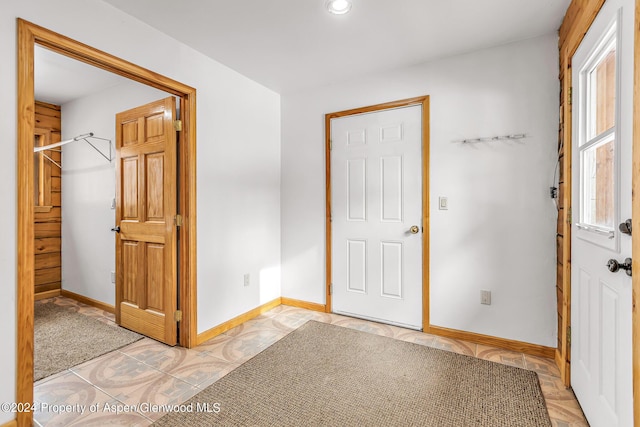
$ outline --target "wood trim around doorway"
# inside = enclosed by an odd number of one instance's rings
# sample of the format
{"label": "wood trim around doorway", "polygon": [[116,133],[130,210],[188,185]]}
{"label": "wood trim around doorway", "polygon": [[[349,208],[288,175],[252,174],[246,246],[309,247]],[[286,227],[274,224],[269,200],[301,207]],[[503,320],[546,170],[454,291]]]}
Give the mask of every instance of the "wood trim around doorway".
{"label": "wood trim around doorway", "polygon": [[326,233],[326,301],[325,312],[332,312],[331,280],[332,274],[332,252],[331,248],[332,238],[331,215],[331,153],[330,149],[331,119],[348,116],[416,105],[422,105],[422,227],[423,231],[422,264],[422,291],[423,299],[422,304],[423,310],[422,321],[423,331],[428,333],[430,328],[429,297],[430,288],[429,283],[429,172],[430,123],[429,96],[422,96],[413,98],[331,113],[325,115],[325,159],[326,169],[325,173],[326,193],[325,227]]}
{"label": "wood trim around doorway", "polygon": [[572,74],[571,63],[572,57],[606,0],[593,0],[583,1],[573,0],[569,6],[559,31],[559,64],[560,96],[559,151],[561,169],[560,174],[559,192],[560,196],[558,202],[560,206],[557,230],[558,247],[557,256],[557,284],[558,342],[555,359],[561,374],[562,382],[568,387],[571,382],[570,378],[571,350],[570,339],[571,317],[571,205],[572,194],[571,190],[572,182],[572,111],[571,100]]}
{"label": "wood trim around doorway", "polygon": [[[180,157],[179,172],[179,212],[184,217],[179,246],[180,282],[179,296],[183,319],[180,325],[180,346],[195,347],[197,335],[196,314],[196,102],[196,90],[188,86],[94,48],[21,19],[17,19],[18,45],[18,74],[17,113],[18,127],[17,150],[17,375],[16,402],[33,403],[33,358],[34,338],[33,331],[34,309],[34,228],[33,224],[34,204],[32,195],[34,187],[33,164],[34,104],[34,48],[36,44],[63,55],[180,97],[183,125],[183,130],[180,134],[179,152]],[[32,412],[17,413],[18,426],[32,426]]]}

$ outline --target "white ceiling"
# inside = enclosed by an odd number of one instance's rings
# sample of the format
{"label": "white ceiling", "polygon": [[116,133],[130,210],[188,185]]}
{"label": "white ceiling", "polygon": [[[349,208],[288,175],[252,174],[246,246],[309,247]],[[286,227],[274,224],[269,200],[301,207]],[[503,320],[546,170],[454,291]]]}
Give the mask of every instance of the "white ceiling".
{"label": "white ceiling", "polygon": [[350,14],[339,16],[329,14],[324,8],[324,0],[103,0],[273,90],[283,93],[351,78],[359,75],[418,64],[437,58],[476,50],[557,31],[571,0],[354,0]]}
{"label": "white ceiling", "polygon": [[61,105],[78,98],[103,90],[128,80],[122,77],[54,52],[40,46],[36,45],[34,53],[34,87],[36,100]]}

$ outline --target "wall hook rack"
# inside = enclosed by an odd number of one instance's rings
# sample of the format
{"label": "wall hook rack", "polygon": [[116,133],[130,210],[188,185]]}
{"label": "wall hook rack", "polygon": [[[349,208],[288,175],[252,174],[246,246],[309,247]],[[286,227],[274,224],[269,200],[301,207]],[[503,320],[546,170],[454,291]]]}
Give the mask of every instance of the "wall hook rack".
{"label": "wall hook rack", "polygon": [[464,143],[462,144],[470,143],[485,142],[489,142],[505,140],[517,140],[522,139],[527,137],[527,135],[523,133],[521,134],[513,134],[500,136],[488,137],[472,138],[470,139],[456,140],[452,142],[457,143]]}

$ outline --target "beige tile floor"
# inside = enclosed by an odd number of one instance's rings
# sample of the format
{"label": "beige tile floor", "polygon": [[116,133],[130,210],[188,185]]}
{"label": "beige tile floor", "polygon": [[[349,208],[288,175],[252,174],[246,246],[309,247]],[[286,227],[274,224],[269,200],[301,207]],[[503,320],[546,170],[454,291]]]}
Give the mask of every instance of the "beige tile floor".
{"label": "beige tile floor", "polygon": [[[174,405],[182,403],[238,366],[309,320],[321,321],[418,344],[442,349],[535,371],[538,375],[551,419],[555,427],[588,426],[572,391],[565,389],[558,376],[559,372],[552,360],[422,333],[387,325],[331,314],[322,313],[286,306],[280,306],[193,349],[167,346],[147,338],[55,375],[38,381],[34,386],[34,401],[49,407],[34,414],[34,426],[102,426],[106,425],[147,426],[164,414],[152,408],[116,414],[115,410],[127,410],[126,406],[143,402],[153,405]],[[52,302],[106,322],[114,322],[113,314],[58,296]],[[84,412],[80,411],[78,405],[85,405]]]}

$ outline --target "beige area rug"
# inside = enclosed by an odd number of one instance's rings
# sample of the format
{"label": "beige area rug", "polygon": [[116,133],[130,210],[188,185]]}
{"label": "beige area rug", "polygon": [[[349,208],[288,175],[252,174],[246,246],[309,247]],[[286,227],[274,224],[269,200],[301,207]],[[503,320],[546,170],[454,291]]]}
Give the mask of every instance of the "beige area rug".
{"label": "beige area rug", "polygon": [[152,426],[443,426],[453,427],[472,426],[538,427],[551,425],[536,373],[470,357],[332,325],[310,321],[251,359],[156,422]]}
{"label": "beige area rug", "polygon": [[35,305],[34,320],[34,382],[134,342],[143,338],[143,336],[123,328],[103,322],[52,303],[40,303]]}

